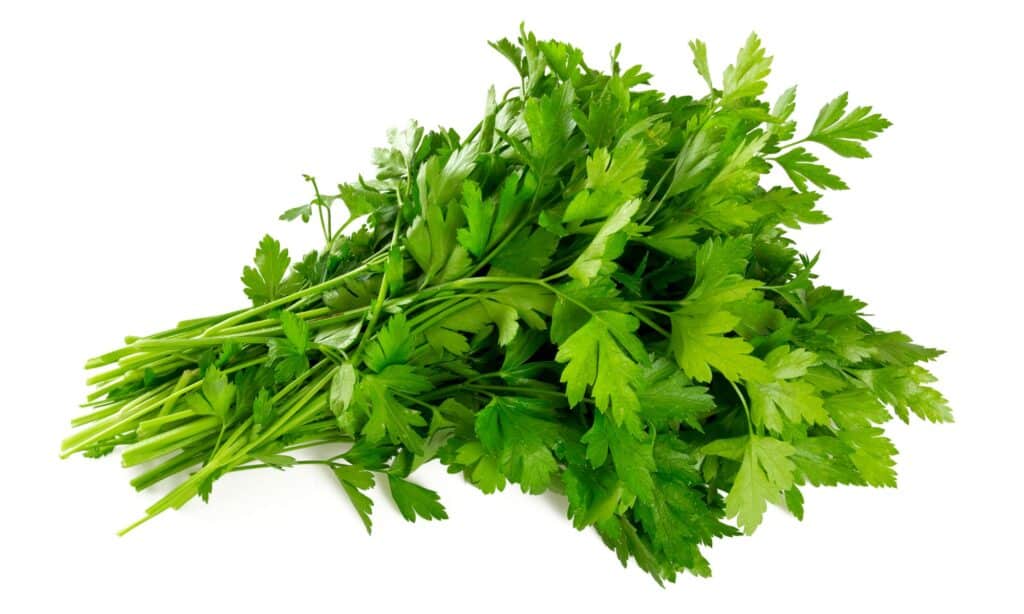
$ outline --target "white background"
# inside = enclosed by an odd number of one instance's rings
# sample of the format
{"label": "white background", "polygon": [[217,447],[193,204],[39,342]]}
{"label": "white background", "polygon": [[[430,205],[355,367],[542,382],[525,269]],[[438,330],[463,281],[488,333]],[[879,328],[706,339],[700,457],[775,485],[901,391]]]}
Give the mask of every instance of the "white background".
{"label": "white background", "polygon": [[[0,11],[0,257],[2,264],[2,380],[0,544],[0,610],[105,612],[438,611],[786,611],[1020,611],[1021,414],[1020,233],[1021,100],[1019,23],[1001,3],[924,4],[912,11],[904,3],[530,2],[374,4],[375,9],[299,3],[214,3],[4,2]],[[389,128],[411,118],[466,130],[477,120],[488,85],[511,86],[516,75],[484,42],[514,33],[522,19],[542,37],[560,37],[581,46],[594,66],[621,40],[625,63],[644,63],[662,90],[700,93],[685,42],[704,38],[716,73],[729,63],[749,31],[757,29],[776,60],[769,96],[799,82],[798,116],[808,123],[825,101],[848,88],[853,104],[874,104],[895,126],[872,145],[873,160],[836,160],[834,167],[854,189],[828,195],[822,204],[835,221],[798,235],[804,251],[823,250],[820,278],[868,301],[874,322],[949,351],[933,367],[957,414],[955,425],[891,425],[899,450],[899,489],[808,489],[804,523],[773,510],[755,536],[718,543],[709,553],[715,576],[660,589],[633,566],[624,571],[593,533],[572,530],[560,500],[511,492],[486,497],[436,466],[422,472],[419,480],[440,492],[452,518],[447,522],[406,524],[380,496],[370,538],[330,477],[316,468],[234,475],[217,483],[210,505],[192,503],[119,540],[113,532],[136,518],[153,496],[135,494],[116,458],[57,460],[58,445],[85,392],[82,362],[117,345],[121,334],[151,332],[186,317],[227,310],[245,303],[238,277],[263,232],[271,231],[299,253],[315,245],[318,229],[276,222],[279,212],[310,197],[300,173],[316,174],[327,185],[369,170],[369,153]]]}

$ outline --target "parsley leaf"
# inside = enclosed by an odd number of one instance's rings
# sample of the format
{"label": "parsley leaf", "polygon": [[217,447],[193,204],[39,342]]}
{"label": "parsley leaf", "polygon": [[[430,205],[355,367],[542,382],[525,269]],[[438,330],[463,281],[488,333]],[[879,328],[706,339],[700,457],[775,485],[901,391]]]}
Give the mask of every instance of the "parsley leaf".
{"label": "parsley leaf", "polygon": [[848,189],[847,184],[834,174],[826,167],[818,163],[818,158],[802,147],[796,147],[776,157],[775,161],[781,166],[795,186],[802,191],[807,191],[808,182],[822,189],[843,190]]}
{"label": "parsley leaf", "polygon": [[[736,442],[742,452],[741,463],[734,482],[726,500],[726,515],[737,517],[737,522],[746,534],[751,534],[761,522],[768,503],[783,504],[783,493],[793,486],[796,467],[791,458],[796,451],[792,445],[774,438],[759,436],[748,436]],[[735,448],[727,451],[720,440],[704,447],[705,454],[734,453]]]}
{"label": "parsley leaf", "polygon": [[[416,427],[423,427],[428,424],[421,414],[403,404],[396,397],[390,386],[401,380],[386,373],[383,377],[379,375],[365,375],[361,380],[360,391],[363,396],[361,400],[368,418],[361,433],[372,442],[381,442],[387,436],[392,443],[404,445],[407,449],[415,454],[421,454],[425,448],[424,437],[416,431]],[[411,395],[423,391],[418,379],[413,379],[418,384],[407,389],[403,391]]]}
{"label": "parsley leaf", "polygon": [[280,382],[289,380],[296,377],[307,370],[310,365],[307,355],[309,347],[309,329],[306,322],[291,312],[286,311],[279,314],[278,318],[285,338],[271,338],[268,343],[268,358],[273,363],[276,380]]}
{"label": "parsley leaf", "polygon": [[818,360],[814,354],[802,349],[791,351],[788,346],[780,346],[769,353],[764,360],[769,376],[769,381],[751,383],[748,387],[751,403],[751,416],[755,423],[775,433],[782,433],[784,426],[783,418],[791,422],[803,421],[812,424],[827,424],[829,419],[824,409],[824,405],[814,386],[804,381],[794,381],[806,374],[808,368],[816,364]]}
{"label": "parsley leaf", "polygon": [[642,501],[651,502],[654,496],[654,483],[651,473],[655,467],[652,446],[653,442],[640,439],[630,432],[610,423],[601,415],[597,415],[591,428],[580,441],[587,444],[587,457],[595,468],[600,467],[604,464],[610,452],[612,462],[618,475],[628,489]]}
{"label": "parsley leaf", "polygon": [[546,490],[558,466],[551,449],[559,440],[561,436],[551,408],[547,403],[536,399],[513,397],[494,397],[477,415],[475,422],[475,433],[486,450],[497,457],[503,473],[509,480],[519,483],[524,492],[537,494]]}
{"label": "parsley leaf", "polygon": [[352,465],[337,464],[333,469],[335,475],[359,516],[368,534],[372,534],[372,522],[371,517],[373,505],[373,500],[361,491],[370,490],[374,485],[373,474],[359,467]]}
{"label": "parsley leaf", "polygon": [[640,324],[634,316],[613,311],[599,311],[593,313],[589,321],[560,344],[555,361],[567,363],[559,380],[566,383],[566,392],[570,405],[576,405],[582,400],[588,387],[592,388],[592,396],[598,409],[609,413],[617,425],[625,423],[631,428],[638,428],[637,415],[640,409],[640,402],[635,388],[640,375],[640,365],[648,360],[644,345],[634,334]]}
{"label": "parsley leaf", "polygon": [[698,39],[688,42],[693,55],[693,64],[702,78],[703,78],[709,89],[714,89],[708,65],[707,51],[706,44]]}
{"label": "parsley leaf", "polygon": [[391,495],[403,518],[410,522],[414,522],[418,517],[425,520],[446,519],[448,514],[440,501],[437,493],[414,483],[392,474],[388,474],[388,481]]}
{"label": "parsley leaf", "polygon": [[[751,33],[744,46],[739,52],[735,63],[726,68],[723,77],[723,104],[734,104],[742,99],[755,97],[763,93],[767,85],[765,79],[770,73],[772,58],[766,55],[759,38],[755,33]],[[706,71],[706,56],[703,62],[704,68],[698,65],[698,70],[702,72]]]}
{"label": "parsley leaf", "polygon": [[495,206],[493,202],[485,202],[482,196],[479,185],[471,181],[465,181],[463,189],[463,210],[467,223],[467,227],[458,229],[457,236],[460,243],[475,257],[479,258],[484,254],[489,242],[493,218],[495,214]]}
{"label": "parsley leaf", "polygon": [[257,305],[269,302],[293,292],[297,288],[292,281],[285,278],[291,260],[287,249],[282,249],[279,242],[267,234],[261,241],[255,255],[255,267],[247,266],[243,268],[242,280],[245,285],[245,294]]}
{"label": "parsley leaf", "polygon": [[610,273],[614,268],[612,261],[620,255],[624,247],[625,233],[619,233],[629,226],[631,218],[635,215],[640,205],[640,200],[630,200],[617,208],[601,226],[590,243],[568,269],[569,275],[586,285],[600,273]]}
{"label": "parsley leaf", "polygon": [[870,152],[859,142],[873,139],[890,126],[890,122],[877,113],[873,114],[870,106],[856,107],[844,115],[848,102],[848,94],[844,92],[822,108],[806,140],[820,143],[843,157],[865,158],[870,157]]}

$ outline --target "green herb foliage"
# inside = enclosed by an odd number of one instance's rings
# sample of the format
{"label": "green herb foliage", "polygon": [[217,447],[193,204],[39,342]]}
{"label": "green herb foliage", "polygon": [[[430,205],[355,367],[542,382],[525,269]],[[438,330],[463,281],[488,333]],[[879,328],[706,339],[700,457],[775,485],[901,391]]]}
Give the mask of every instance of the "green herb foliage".
{"label": "green herb foliage", "polygon": [[[595,530],[624,565],[631,559],[661,583],[683,572],[710,574],[705,549],[717,538],[754,533],[770,503],[803,515],[803,486],[840,484],[895,486],[894,448],[879,425],[893,417],[951,421],[950,409],[921,364],[940,355],[897,332],[876,330],[863,316],[865,303],[815,280],[814,259],[799,255],[787,230],[826,221],[817,191],[848,188],[818,156],[869,157],[865,144],[890,125],[869,107],[850,107],[845,92],[823,106],[809,132],[799,132],[793,118],[797,90],[788,88],[774,104],[762,99],[773,60],[753,34],[720,79],[713,76],[704,42],[691,42],[695,66],[709,89],[699,96],[673,96],[652,89],[642,67],[620,65],[617,47],[607,72],[589,66],[577,48],[523,31],[517,40],[491,43],[515,66],[520,82],[499,98],[491,89],[480,122],[465,137],[448,128],[428,131],[416,124],[389,133],[387,146],[373,152],[377,173],[324,193],[310,176],[314,199],[284,213],[282,219],[318,220],[326,245],[296,261],[268,235],[241,276],[251,308],[182,323],[89,361],[96,387],[62,452],[99,456],[120,448],[126,466],[149,464],[132,482],[140,490],[175,476],[177,483],[141,520],[211,494],[215,481],[235,471],[317,464],[330,467],[368,532],[372,528],[373,488],[383,483],[402,516],[411,521],[447,518],[439,497],[410,476],[425,463],[438,461],[488,494],[514,485],[526,493],[562,492],[573,527]],[[792,185],[765,186],[776,166]],[[331,450],[309,460],[296,460],[291,452]],[[334,229],[339,206],[347,222]]]}

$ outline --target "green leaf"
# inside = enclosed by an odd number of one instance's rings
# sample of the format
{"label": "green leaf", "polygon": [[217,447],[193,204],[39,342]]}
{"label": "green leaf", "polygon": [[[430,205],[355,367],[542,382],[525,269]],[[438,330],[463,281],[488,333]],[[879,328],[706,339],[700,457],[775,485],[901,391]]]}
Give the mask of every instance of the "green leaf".
{"label": "green leaf", "polygon": [[326,306],[337,312],[344,312],[368,306],[376,297],[381,281],[381,276],[375,276],[368,279],[358,279],[350,280],[337,288],[324,292],[323,301]]}
{"label": "green leaf", "polygon": [[354,465],[373,470],[383,470],[387,468],[388,461],[396,455],[396,448],[392,445],[371,443],[364,439],[358,439],[350,449],[341,455],[343,459]]}
{"label": "green leaf", "polygon": [[892,124],[878,113],[872,114],[870,106],[856,107],[844,115],[848,102],[848,93],[843,93],[822,108],[806,140],[821,143],[843,157],[866,158],[871,155],[861,142],[873,139]]}
{"label": "green leaf", "polygon": [[673,175],[665,196],[670,197],[677,195],[697,187],[709,179],[719,155],[721,144],[713,139],[710,127],[705,126],[688,137],[678,154],[673,167]]}
{"label": "green leaf", "polygon": [[746,380],[761,381],[767,376],[762,362],[750,354],[754,347],[742,338],[726,336],[740,323],[740,317],[722,308],[728,304],[745,299],[756,288],[760,286],[760,281],[744,279],[744,274],[751,248],[749,239],[732,238],[723,240],[713,239],[702,244],[696,257],[696,272],[693,285],[679,309],[670,315],[671,329],[670,346],[681,369],[690,377],[699,382],[710,382],[712,367],[731,381]]}
{"label": "green leaf", "polygon": [[652,446],[653,442],[640,439],[630,432],[605,419],[603,415],[596,413],[591,429],[582,437],[581,442],[587,444],[587,457],[595,468],[602,466],[610,453],[613,465],[620,478],[629,490],[642,501],[650,502],[654,495],[654,483],[651,473],[655,467]]}
{"label": "green leaf", "polygon": [[867,484],[877,487],[896,487],[895,461],[892,457],[897,454],[897,450],[890,440],[883,436],[883,430],[875,427],[861,427],[863,428],[839,430],[838,438],[852,448],[853,452],[850,457],[858,472]]}
{"label": "green leaf", "polygon": [[414,483],[392,474],[388,474],[388,481],[391,495],[403,518],[410,522],[415,522],[418,517],[426,520],[445,519],[449,518],[441,502],[437,493]]}
{"label": "green leaf", "polygon": [[[498,329],[498,345],[506,345],[515,337],[519,329],[519,313],[515,307],[491,298],[487,298],[469,302],[459,311],[450,315],[441,326],[445,330],[452,330],[479,333],[489,330],[492,325]],[[454,339],[437,337],[438,333],[436,330],[434,334],[436,342],[447,341],[458,345]]]}
{"label": "green leaf", "polygon": [[477,441],[470,441],[459,447],[456,453],[455,462],[466,467],[468,476],[471,482],[487,495],[504,489],[506,482],[505,478],[501,471],[497,457],[487,452],[481,443]]}
{"label": "green leaf", "polygon": [[[406,232],[405,246],[408,252],[426,275],[423,285],[430,281],[443,270],[456,250],[458,229],[463,225],[464,219],[461,207],[446,204],[448,200],[441,200],[442,196],[450,199],[454,194],[448,195],[448,187],[443,195],[436,189],[432,197],[424,199],[422,214],[416,217]],[[435,176],[444,171],[438,170],[439,162],[437,158],[433,158],[421,168],[419,181],[421,193],[430,185],[440,179],[428,179],[423,176]],[[464,177],[458,181],[460,186]]]}
{"label": "green leaf", "polygon": [[275,377],[278,382],[283,382],[294,378],[306,371],[310,366],[307,354],[309,347],[309,330],[306,322],[291,312],[283,311],[277,315],[285,338],[271,338],[268,343],[268,356],[274,368]]}
{"label": "green leaf", "polygon": [[611,93],[606,91],[591,98],[586,116],[579,109],[575,109],[573,117],[586,138],[587,143],[591,150],[609,146],[612,142],[622,123],[622,108],[617,98]]}
{"label": "green leaf", "polygon": [[494,397],[477,415],[474,428],[477,436],[487,451],[497,457],[502,471],[509,480],[519,483],[523,492],[537,494],[547,489],[558,466],[551,450],[561,439],[555,414],[546,402],[536,399],[517,397]]}
{"label": "green leaf", "polygon": [[307,323],[293,313],[288,311],[284,311],[279,314],[278,319],[286,338],[298,352],[304,352],[308,349],[309,332],[309,328]]}
{"label": "green leaf", "polygon": [[645,244],[655,249],[671,256],[679,260],[687,260],[693,257],[699,247],[693,238],[700,228],[691,222],[674,222],[661,227],[653,233],[647,235],[640,240]]}
{"label": "green leaf", "polygon": [[425,442],[422,436],[414,428],[426,426],[426,421],[421,414],[400,403],[395,397],[389,385],[393,380],[375,375],[367,375],[362,378],[360,387],[366,396],[369,404],[369,415],[362,432],[371,442],[379,442],[388,437],[392,443],[403,445],[414,454],[423,454]]}
{"label": "green leaf", "polygon": [[947,401],[939,391],[927,385],[936,379],[923,367],[913,366],[908,367],[892,366],[870,370],[857,370],[856,374],[882,401],[892,406],[897,414],[905,423],[908,419],[908,409],[919,417],[932,422],[952,422],[953,417]]}
{"label": "green leaf", "polygon": [[726,68],[723,78],[723,95],[722,99],[724,104],[733,104],[742,99],[756,97],[763,93],[766,88],[765,78],[770,74],[772,58],[767,56],[761,45],[761,41],[755,33],[751,33],[744,46],[739,52],[735,63]]}
{"label": "green leaf", "polygon": [[781,166],[795,186],[802,191],[806,191],[808,182],[822,189],[845,190],[849,187],[826,167],[818,163],[818,158],[802,147],[795,147],[776,157],[775,161]]}
{"label": "green leaf", "polygon": [[434,387],[427,376],[416,366],[404,364],[389,365],[376,374],[371,376],[374,381],[384,386],[389,390],[401,392],[410,395],[416,395],[428,391]]}
{"label": "green leaf", "polygon": [[259,431],[271,424],[275,413],[270,391],[265,388],[261,388],[254,400],[252,405],[253,421],[256,430]]}
{"label": "green leaf", "polygon": [[253,458],[274,468],[281,470],[295,465],[297,461],[294,457],[281,454],[253,454]]}
{"label": "green leaf", "polygon": [[689,46],[693,55],[693,64],[699,74],[708,86],[709,89],[714,89],[708,64],[707,51],[705,43],[698,38],[689,42]]}
{"label": "green leaf", "polygon": [[[463,183],[472,171],[478,157],[478,142],[471,142],[452,151],[442,160],[437,154],[420,167],[417,176],[417,184],[424,210],[440,212],[444,206],[456,196],[462,188]],[[458,208],[448,208],[449,214]],[[450,232],[454,236],[454,226]]]}
{"label": "green leaf", "polygon": [[447,328],[442,325],[439,325],[425,331],[424,335],[429,346],[436,350],[444,350],[459,356],[466,354],[470,351],[470,346],[464,335]]}
{"label": "green leaf", "polygon": [[748,380],[761,380],[765,378],[764,366],[760,360],[750,354],[753,347],[741,338],[724,336],[739,323],[739,318],[727,312],[689,312],[680,309],[671,316],[671,345],[679,367],[690,377],[699,382],[711,382],[711,367],[731,381]]}
{"label": "green leaf", "polygon": [[286,274],[291,260],[287,249],[281,249],[280,243],[267,234],[261,241],[255,255],[255,267],[246,266],[243,270],[242,280],[245,285],[245,293],[256,306],[275,300],[296,290],[296,283],[285,279]]}
{"label": "green leaf", "polygon": [[308,203],[289,209],[280,215],[279,219],[283,221],[291,221],[295,219],[301,218],[304,223],[310,220],[312,213],[312,203]]}
{"label": "green leaf", "polygon": [[328,347],[336,350],[343,351],[348,349],[358,340],[360,332],[362,328],[362,321],[358,320],[351,323],[333,327],[321,329],[314,338],[314,343]]}
{"label": "green leaf", "polygon": [[640,205],[640,201],[635,199],[623,204],[604,222],[591,242],[577,258],[566,272],[586,286],[599,274],[603,272],[607,274],[614,268],[613,260],[621,254],[624,247],[624,241],[619,233],[627,228]]}
{"label": "green leaf", "polygon": [[825,412],[823,401],[814,386],[804,381],[795,381],[807,373],[807,369],[818,363],[817,356],[803,349],[790,350],[789,346],[783,345],[771,351],[764,359],[768,374],[767,381],[748,383],[747,388],[751,402],[751,418],[756,425],[762,426],[775,433],[782,433],[785,425],[783,418],[793,423],[802,421],[809,424],[829,424],[829,415]]}
{"label": "green leaf", "polygon": [[700,453],[709,456],[718,456],[739,462],[743,459],[749,440],[747,436],[728,438],[714,440],[700,448]]}
{"label": "green leaf", "polygon": [[825,485],[832,486],[839,484],[855,484],[860,485],[866,483],[850,458],[853,450],[839,438],[831,436],[815,436],[797,440],[792,443],[796,450],[792,458],[800,478],[799,483],[806,481],[817,486]]}
{"label": "green leaf", "polygon": [[791,228],[800,228],[801,224],[819,224],[829,221],[829,216],[814,208],[821,195],[810,191],[799,192],[788,188],[775,187],[751,201],[750,204],[767,223],[780,223]]}
{"label": "green leaf", "polygon": [[685,447],[676,443],[662,444],[660,440],[654,449],[658,470],[654,476],[655,493],[650,502],[637,502],[636,515],[646,533],[650,535],[652,548],[661,559],[669,561],[674,568],[686,569],[700,576],[710,575],[710,568],[699,547],[709,546],[715,538],[736,535],[738,531],[721,521],[724,514],[718,502],[705,496],[701,489],[702,483],[693,457]]}
{"label": "green leaf", "polygon": [[774,122],[768,129],[770,135],[774,137],[777,141],[785,141],[792,138],[796,128],[796,122],[789,119],[795,111],[795,107],[796,85],[784,91],[777,100],[771,111]]}
{"label": "green leaf", "polygon": [[587,175],[586,190],[579,193],[570,203],[563,217],[563,222],[568,222],[607,217],[627,201],[639,195],[645,185],[643,174],[646,164],[644,145],[636,140],[621,143],[617,146],[613,155],[605,148],[597,149],[586,162]]}
{"label": "green leaf", "polygon": [[572,112],[575,94],[570,83],[566,82],[555,88],[551,93],[539,98],[531,98],[526,101],[523,117],[529,131],[530,139],[530,160],[538,175],[542,177],[554,174],[569,161],[567,155],[571,135],[575,128]]}
{"label": "green leaf", "polygon": [[589,321],[560,344],[555,360],[566,364],[559,381],[566,382],[566,394],[570,405],[576,405],[583,399],[589,386],[596,406],[600,411],[609,413],[616,425],[626,424],[632,429],[637,428],[640,404],[636,389],[641,371],[640,366],[648,360],[643,344],[635,334],[640,322],[630,315],[613,311],[599,311],[593,313]]}
{"label": "green leaf", "polygon": [[755,289],[761,286],[761,281],[750,279],[744,279],[744,275],[751,255],[751,241],[747,238],[728,238],[724,239],[711,239],[702,244],[696,256],[696,272],[693,285],[683,303],[692,311],[710,311],[721,307],[726,304],[744,299]]}
{"label": "green leaf", "polygon": [[462,207],[468,227],[459,229],[457,233],[458,240],[475,258],[480,258],[488,247],[495,210],[494,203],[483,199],[479,185],[471,181],[466,181],[463,186],[463,202]]}
{"label": "green leaf", "polygon": [[332,378],[329,394],[329,405],[333,414],[340,419],[349,408],[355,395],[358,375],[352,363],[346,362],[337,367]]}
{"label": "green leaf", "polygon": [[229,380],[227,375],[219,370],[216,366],[211,365],[206,371],[201,388],[201,393],[193,393],[189,396],[188,405],[197,413],[215,416],[223,421],[227,420],[231,408],[234,403],[236,395],[236,387]]}
{"label": "green leaf", "polygon": [[374,485],[373,474],[360,467],[351,465],[335,465],[333,469],[335,475],[359,516],[368,534],[372,534],[372,522],[371,518],[373,501],[361,491],[371,489]]}
{"label": "green leaf", "polygon": [[389,365],[406,363],[409,359],[415,346],[414,339],[404,313],[397,313],[389,318],[386,324],[379,329],[372,342],[367,345],[363,360],[368,367],[378,373]]}
{"label": "green leaf", "polygon": [[[519,323],[520,319],[533,328],[544,329],[547,324],[541,316],[550,314],[552,310],[553,296],[546,290],[534,285],[509,285],[490,293],[488,298],[463,301],[464,308],[449,315],[440,326],[444,330],[482,333],[489,330],[492,325],[498,329],[498,345],[505,346],[515,338],[520,328]],[[437,343],[447,341],[457,343],[457,341],[435,330],[433,334]]]}
{"label": "green leaf", "polygon": [[579,530],[588,526],[606,522],[612,519],[624,495],[622,483],[615,472],[607,467],[597,471],[580,468],[570,465],[566,469],[562,477],[565,487],[568,504],[568,515],[573,521],[573,526]]}
{"label": "green leaf", "polygon": [[783,505],[783,492],[793,487],[795,466],[791,459],[796,450],[792,445],[774,438],[751,436],[748,440],[741,465],[726,499],[726,514],[731,517],[736,517],[738,524],[747,535],[752,534],[761,521],[768,502]]}
{"label": "green leaf", "polygon": [[337,186],[339,190],[338,195],[344,203],[351,217],[353,218],[368,214],[388,204],[388,197],[381,193],[370,189],[363,185],[355,184],[341,184]]}
{"label": "green leaf", "polygon": [[682,422],[696,430],[701,430],[700,419],[706,416],[715,406],[714,398],[709,394],[706,387],[692,385],[692,381],[671,361],[664,358],[659,358],[644,370],[638,394],[643,417],[654,425],[656,429],[675,428]]}
{"label": "green leaf", "polygon": [[532,231],[528,228],[523,228],[491,261],[491,274],[497,276],[516,276],[530,278],[539,278],[549,265],[558,243],[558,237],[543,228],[537,228]]}

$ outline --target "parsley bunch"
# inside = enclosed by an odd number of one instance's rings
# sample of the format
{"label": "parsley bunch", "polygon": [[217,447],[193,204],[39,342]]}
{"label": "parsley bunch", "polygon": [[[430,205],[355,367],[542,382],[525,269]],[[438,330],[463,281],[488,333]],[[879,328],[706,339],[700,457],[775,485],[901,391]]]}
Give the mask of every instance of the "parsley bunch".
{"label": "parsley bunch", "polygon": [[[88,361],[88,368],[109,367],[88,380],[96,386],[62,453],[98,457],[120,448],[124,466],[149,465],[131,481],[140,491],[173,476],[178,484],[148,509],[141,522],[198,497],[208,499],[215,481],[234,471],[316,464],[331,468],[369,532],[374,485],[381,481],[407,520],[446,518],[437,494],[409,480],[419,466],[437,460],[488,494],[513,483],[525,493],[562,492],[574,528],[593,527],[624,564],[631,558],[660,583],[682,571],[710,574],[702,549],[716,538],[754,532],[770,502],[803,516],[801,487],[815,485],[895,486],[894,448],[879,426],[893,416],[949,422],[950,410],[921,363],[940,355],[898,332],[879,331],[861,316],[865,303],[814,280],[815,259],[798,254],[786,230],[829,220],[817,207],[821,191],[848,187],[818,160],[818,153],[867,158],[866,144],[890,125],[869,107],[850,107],[845,93],[823,106],[810,130],[797,131],[794,87],[770,104],[762,99],[772,61],[753,34],[719,80],[711,75],[704,43],[692,41],[693,63],[709,89],[700,97],[668,95],[653,89],[641,66],[622,67],[616,47],[607,73],[589,66],[575,47],[522,32],[517,43],[504,39],[491,45],[514,65],[520,82],[499,97],[491,88],[481,121],[465,137],[448,128],[428,131],[415,123],[389,134],[387,147],[374,151],[377,175],[325,192],[308,176],[315,198],[281,217],[318,221],[325,247],[296,260],[268,235],[241,276],[252,306],[127,341],[123,347]],[[777,166],[792,185],[765,187],[766,175]],[[346,208],[346,223],[335,229],[331,211]],[[320,455],[299,461],[290,453],[307,447]]]}

